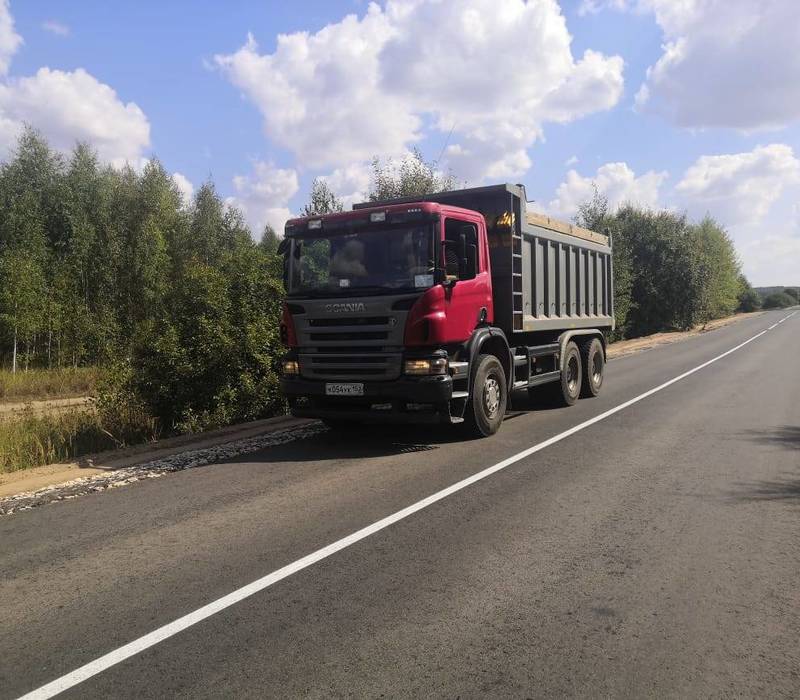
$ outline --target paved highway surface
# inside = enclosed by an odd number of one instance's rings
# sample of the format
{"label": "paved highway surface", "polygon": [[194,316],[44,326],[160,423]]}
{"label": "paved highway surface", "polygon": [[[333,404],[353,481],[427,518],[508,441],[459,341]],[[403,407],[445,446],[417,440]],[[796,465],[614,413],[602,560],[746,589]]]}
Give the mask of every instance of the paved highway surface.
{"label": "paved highway surface", "polygon": [[773,312],[676,344],[610,362],[603,394],[568,409],[515,410],[494,438],[470,442],[445,431],[368,431],[347,441],[329,432],[231,461],[0,518],[0,697],[16,697],[61,678],[66,697],[390,697],[715,696],[790,697],[800,689],[800,313],[699,371],[404,518],[153,645],[80,682],[68,673],[234,591],[464,479],[643,394],[745,342],[792,312]]}

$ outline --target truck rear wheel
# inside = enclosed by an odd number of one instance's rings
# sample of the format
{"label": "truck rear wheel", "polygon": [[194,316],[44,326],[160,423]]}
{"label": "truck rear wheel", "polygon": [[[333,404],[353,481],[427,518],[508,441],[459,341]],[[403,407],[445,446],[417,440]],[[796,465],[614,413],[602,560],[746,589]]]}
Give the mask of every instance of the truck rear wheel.
{"label": "truck rear wheel", "polygon": [[582,398],[594,397],[598,395],[602,386],[604,374],[605,357],[602,345],[598,338],[593,338],[581,344],[581,356],[583,368],[583,372],[581,394]]}
{"label": "truck rear wheel", "polygon": [[581,358],[581,354],[577,346],[574,342],[569,342],[565,349],[563,360],[563,368],[561,373],[560,386],[560,391],[557,396],[558,401],[561,405],[568,406],[575,404],[581,393],[583,374]]}
{"label": "truck rear wheel", "polygon": [[477,367],[473,381],[470,400],[465,412],[465,419],[470,433],[479,437],[487,437],[497,432],[503,420],[506,411],[507,401],[507,385],[505,373],[499,359],[493,355],[483,354],[477,358]]}

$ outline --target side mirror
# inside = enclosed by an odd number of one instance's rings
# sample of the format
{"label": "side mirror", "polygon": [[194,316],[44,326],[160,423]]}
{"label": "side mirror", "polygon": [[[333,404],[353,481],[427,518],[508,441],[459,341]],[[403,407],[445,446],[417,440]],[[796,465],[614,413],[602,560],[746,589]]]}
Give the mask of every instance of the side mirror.
{"label": "side mirror", "polygon": [[290,244],[290,240],[284,237],[280,242],[277,249],[277,254],[284,255],[288,251]]}

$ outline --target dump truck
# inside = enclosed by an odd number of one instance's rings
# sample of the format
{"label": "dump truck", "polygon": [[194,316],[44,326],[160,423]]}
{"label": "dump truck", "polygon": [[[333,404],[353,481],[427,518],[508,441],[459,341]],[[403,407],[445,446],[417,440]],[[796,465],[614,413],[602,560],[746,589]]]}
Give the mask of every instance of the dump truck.
{"label": "dump truck", "polygon": [[287,351],[282,364],[282,388],[294,416],[318,418],[336,429],[372,422],[463,424],[475,436],[487,437],[500,429],[512,392],[527,391],[535,400],[544,394],[563,405],[572,405],[581,397],[596,396],[602,388],[606,359],[606,333],[614,328],[612,251],[610,237],[528,211],[524,186],[504,184],[354,205],[352,211],[288,220],[279,250],[284,257],[285,295],[280,332]]}

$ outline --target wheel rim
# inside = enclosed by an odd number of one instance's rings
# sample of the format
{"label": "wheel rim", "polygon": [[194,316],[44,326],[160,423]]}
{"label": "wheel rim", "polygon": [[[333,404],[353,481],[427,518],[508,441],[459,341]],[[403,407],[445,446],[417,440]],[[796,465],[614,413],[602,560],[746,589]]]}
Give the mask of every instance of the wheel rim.
{"label": "wheel rim", "polygon": [[501,402],[501,388],[499,383],[494,376],[489,376],[486,380],[483,393],[484,405],[487,413],[490,418],[494,417],[497,413]]}
{"label": "wheel rim", "polygon": [[577,392],[579,377],[579,367],[577,357],[573,355],[569,359],[567,366],[567,386],[571,395],[573,395]]}
{"label": "wheel rim", "polygon": [[596,352],[592,359],[592,377],[594,385],[598,385],[602,382],[603,359],[600,353]]}

